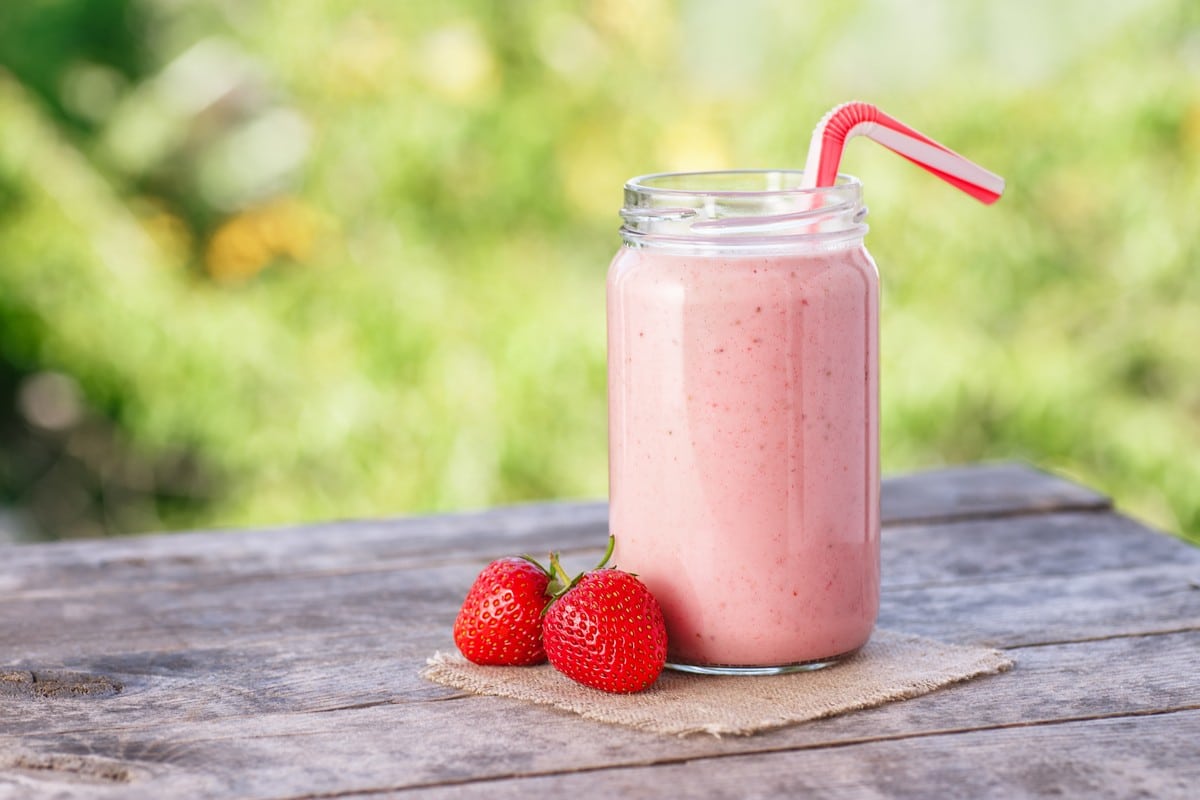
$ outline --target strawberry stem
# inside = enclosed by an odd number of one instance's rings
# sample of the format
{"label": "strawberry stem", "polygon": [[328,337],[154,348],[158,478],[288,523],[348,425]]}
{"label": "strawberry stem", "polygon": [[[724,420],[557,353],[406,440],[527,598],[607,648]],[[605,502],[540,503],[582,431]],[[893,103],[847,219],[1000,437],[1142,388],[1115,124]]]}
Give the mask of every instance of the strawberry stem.
{"label": "strawberry stem", "polygon": [[560,596],[568,588],[573,584],[572,578],[561,565],[558,552],[552,552],[550,556],[550,576],[555,589],[554,596]]}
{"label": "strawberry stem", "polygon": [[605,552],[599,564],[592,570],[580,573],[573,577],[568,574],[561,564],[558,552],[551,552],[549,561],[550,565],[547,573],[550,577],[550,583],[547,588],[547,593],[552,599],[543,611],[543,616],[552,603],[563,596],[578,584],[583,577],[589,572],[602,569],[606,566],[613,553],[615,545],[615,537],[610,534]]}
{"label": "strawberry stem", "polygon": [[615,545],[615,537],[610,533],[607,544],[606,550],[600,562],[594,569],[597,570],[604,568],[607,564],[613,553]]}

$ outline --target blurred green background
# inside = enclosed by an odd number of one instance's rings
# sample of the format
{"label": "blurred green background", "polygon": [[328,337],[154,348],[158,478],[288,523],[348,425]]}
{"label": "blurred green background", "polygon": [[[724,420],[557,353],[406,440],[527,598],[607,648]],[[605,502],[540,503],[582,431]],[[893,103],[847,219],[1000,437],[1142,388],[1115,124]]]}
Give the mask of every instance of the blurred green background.
{"label": "blurred green background", "polygon": [[1196,541],[1200,527],[1200,5],[1192,0],[729,2],[706,0],[399,2],[388,0],[16,0],[0,7],[0,539],[79,537],[200,526],[241,526],[479,507],[534,499],[600,497],[606,492],[604,273],[616,245],[623,180],[648,171],[802,166],[811,127],[828,108],[847,99],[868,99],[1008,178],[1009,192],[987,209],[869,142],[849,147],[843,169],[864,178],[873,227],[867,241],[883,273],[883,455],[885,472],[979,460],[1024,459],[1110,492],[1124,509]]}

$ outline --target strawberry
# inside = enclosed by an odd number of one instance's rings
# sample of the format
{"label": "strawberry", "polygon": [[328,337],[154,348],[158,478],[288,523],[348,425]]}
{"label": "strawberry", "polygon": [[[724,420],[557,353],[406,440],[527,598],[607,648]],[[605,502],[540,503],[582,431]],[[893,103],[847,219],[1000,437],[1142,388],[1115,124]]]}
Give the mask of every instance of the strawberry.
{"label": "strawberry", "polygon": [[542,663],[546,658],[542,640],[541,616],[549,598],[547,590],[550,578],[548,571],[532,559],[509,557],[493,561],[477,577],[467,595],[456,619],[453,633],[455,643],[466,658],[476,664],[524,666]]}
{"label": "strawberry", "polygon": [[[657,602],[645,585],[632,574],[605,566],[612,552],[614,540],[610,535],[607,553],[597,568],[568,581],[545,612],[542,628],[545,651],[551,664],[568,677],[584,685],[614,693],[630,693],[643,690],[655,682],[666,662],[667,640],[663,615]],[[551,557],[551,571],[557,581],[567,578],[554,553]]]}

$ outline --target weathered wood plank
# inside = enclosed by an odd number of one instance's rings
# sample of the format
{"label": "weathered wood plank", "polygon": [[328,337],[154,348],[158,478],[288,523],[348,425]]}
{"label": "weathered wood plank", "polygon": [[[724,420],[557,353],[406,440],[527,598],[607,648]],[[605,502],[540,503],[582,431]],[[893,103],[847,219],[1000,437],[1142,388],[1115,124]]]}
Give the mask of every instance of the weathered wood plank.
{"label": "weathered wood plank", "polygon": [[[291,794],[389,789],[443,782],[635,766],[753,753],[777,752],[1063,720],[1137,714],[1200,706],[1200,698],[1191,672],[1200,632],[1023,649],[1016,652],[1017,670],[906,701],[754,737],[729,739],[661,737],[579,719],[565,713],[498,698],[418,699],[409,695],[415,672],[398,673],[376,654],[366,668],[396,675],[395,695],[386,705],[304,713],[302,698],[313,683],[344,681],[362,685],[357,663],[348,657],[340,664],[297,662],[298,675],[282,670],[276,676],[294,681],[302,701],[291,709],[253,705],[248,695],[245,716],[205,720],[193,716],[200,708],[179,707],[134,725],[103,716],[85,728],[61,724],[59,731],[0,738],[0,753],[19,753],[27,762],[55,764],[56,759],[88,757],[87,768],[110,772],[127,766],[132,782],[120,788],[131,796],[181,796],[202,787],[213,794],[254,798]],[[44,792],[58,782],[55,769],[41,776]],[[99,782],[91,781],[82,796],[91,796]]]}
{"label": "weathered wood plank", "polygon": [[[508,553],[568,550],[602,545],[607,532],[606,503],[552,503],[504,508],[479,513],[387,520],[334,522],[286,529],[243,532],[198,532],[95,541],[0,547],[4,563],[0,570],[0,592],[67,592],[106,583],[123,591],[134,585],[191,586],[204,576],[247,577],[288,573],[389,570],[449,559],[487,559]],[[962,467],[888,479],[883,483],[883,519],[886,524],[1069,510],[1100,510],[1108,507],[1108,500],[1088,489],[1021,465],[1000,465]]]}
{"label": "weathered wood plank", "polygon": [[[916,524],[886,529],[883,538],[884,581],[889,587],[1028,575],[1054,576],[1092,569],[1107,569],[1200,558],[1200,550],[1113,513],[1053,513],[942,524]],[[450,551],[434,555],[383,555],[378,548],[367,547],[357,561],[350,561],[351,548],[338,563],[317,568],[314,561],[299,555],[292,561],[266,565],[246,560],[215,546],[199,556],[167,559],[125,557],[103,561],[56,561],[34,565],[17,563],[0,568],[0,583],[8,576],[11,585],[0,599],[51,601],[136,593],[149,590],[184,593],[292,578],[306,578],[363,573],[396,573],[429,565],[466,561],[478,566],[499,554],[524,552],[520,549],[502,549],[509,544],[503,532],[476,531],[471,550]],[[597,554],[606,534],[602,529],[563,527],[545,531],[547,550],[553,547],[575,556],[581,567]],[[158,545],[159,537],[131,542]],[[0,632],[5,612],[0,604]],[[237,537],[226,537],[233,546]]]}
{"label": "weathered wood plank", "polygon": [[599,503],[560,503],[510,507],[475,513],[382,520],[356,520],[266,530],[193,532],[0,548],[5,565],[0,570],[0,592],[39,589],[46,591],[84,587],[106,582],[128,586],[154,583],[163,587],[188,586],[207,578],[235,580],[271,579],[274,575],[348,571],[386,571],[440,561],[489,558],[485,545],[500,553],[541,552],[564,541],[586,541],[590,547],[603,542],[607,532],[607,506]]}
{"label": "weathered wood plank", "polygon": [[883,524],[945,521],[1036,512],[1083,510],[1104,510],[1111,507],[1111,501],[1106,496],[1063,478],[1040,471],[1026,465],[999,463],[947,468],[885,478],[882,489],[881,503]]}
{"label": "weathered wood plank", "polygon": [[[983,640],[1009,644],[1176,629],[1193,624],[1200,593],[1189,588],[1200,581],[1200,550],[1111,514],[1063,514],[894,529],[884,536],[884,625],[959,641]],[[50,588],[10,593],[0,604],[0,641],[17,643],[27,658],[66,659],[110,653],[115,642],[126,652],[178,651],[328,634],[367,636],[381,634],[446,647],[454,614],[479,565],[478,559],[364,572],[346,571],[241,575],[201,574],[189,586],[174,580],[165,583],[124,581],[119,575],[60,591],[65,576],[52,579]],[[579,567],[592,559],[592,550],[578,557]]]}
{"label": "weathered wood plank", "polygon": [[1200,727],[1200,711],[1183,711],[1152,717],[1080,721],[1027,728],[1015,728],[762,755],[724,757],[642,767],[438,787],[402,795],[427,798],[524,798],[535,796],[658,798],[669,787],[704,787],[697,792],[707,798],[770,798],[812,796],[913,798],[958,797],[1010,799],[1015,797],[1160,798],[1194,798],[1200,775],[1195,736]]}
{"label": "weathered wood plank", "polygon": [[1200,567],[1193,563],[1181,566],[1134,568],[1055,578],[1023,578],[959,586],[887,591],[880,615],[881,626],[955,642],[1013,646],[1084,640],[1088,638],[1200,628]]}
{"label": "weathered wood plank", "polygon": [[972,583],[1039,577],[1047,579],[1090,572],[1171,564],[1200,564],[1200,549],[1114,513],[1054,513],[936,524],[917,524],[886,529],[882,536],[883,587],[890,590],[957,583]]}
{"label": "weathered wood plank", "polygon": [[[473,577],[473,569],[462,564],[396,576],[375,574],[274,582],[223,590],[214,588],[198,596],[178,597],[170,593],[149,593],[106,606],[72,603],[25,607],[25,617],[4,621],[5,641],[21,642],[19,667],[43,667],[78,664],[122,653],[169,653],[273,643],[282,649],[312,647],[312,643],[347,637],[346,647],[360,640],[383,639],[427,651],[450,648],[450,626],[463,589]],[[920,590],[885,591],[881,620],[883,626],[952,641],[1018,645],[1200,627],[1200,570],[1194,566],[1171,566],[1084,575],[1051,580],[1032,578],[968,586],[950,585]]]}

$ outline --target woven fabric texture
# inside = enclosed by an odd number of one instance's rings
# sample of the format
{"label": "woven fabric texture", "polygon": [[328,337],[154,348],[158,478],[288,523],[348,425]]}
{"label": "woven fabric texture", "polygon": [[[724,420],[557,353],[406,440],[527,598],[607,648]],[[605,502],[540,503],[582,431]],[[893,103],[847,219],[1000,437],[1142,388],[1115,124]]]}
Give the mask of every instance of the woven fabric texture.
{"label": "woven fabric texture", "polygon": [[486,667],[472,664],[457,654],[435,653],[421,673],[426,679],[477,694],[506,697],[551,706],[591,719],[667,735],[746,735],[919,696],[948,685],[1012,668],[1013,661],[995,649],[947,644],[925,638],[877,629],[867,646],[846,661],[821,670],[774,676],[735,677],[698,675],[666,670],[651,689],[632,695],[612,695],[577,684],[547,665],[535,667]]}

